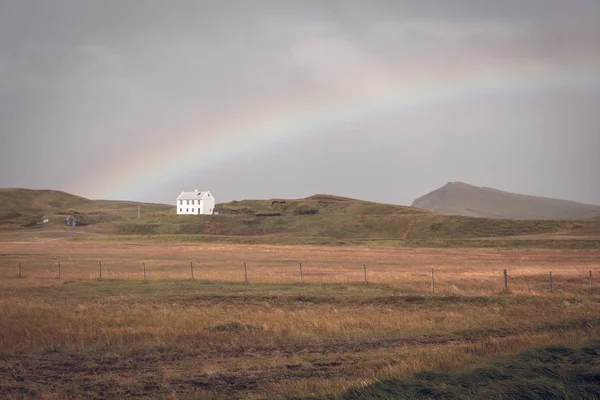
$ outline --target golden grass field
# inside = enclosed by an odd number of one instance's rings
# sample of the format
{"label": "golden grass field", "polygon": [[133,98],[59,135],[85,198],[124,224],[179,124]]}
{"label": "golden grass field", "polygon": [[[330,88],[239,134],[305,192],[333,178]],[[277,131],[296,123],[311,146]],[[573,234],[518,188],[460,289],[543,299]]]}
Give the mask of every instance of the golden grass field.
{"label": "golden grass field", "polygon": [[[600,337],[600,250],[576,250],[420,249],[355,247],[236,245],[163,243],[154,240],[100,241],[45,239],[0,242],[0,397],[5,398],[249,398],[370,398],[359,391],[387,380],[407,382],[426,371],[462,371],[542,346],[580,347]],[[509,270],[509,293],[503,293],[503,269]],[[431,293],[431,268],[435,269],[436,293]],[[553,271],[553,292],[549,292],[548,272]],[[248,285],[244,284],[244,262],[248,268]],[[189,263],[193,261],[195,281],[191,280]],[[367,266],[368,285],[364,283],[363,265]],[[303,265],[303,285],[299,278],[299,262]],[[98,279],[100,260],[103,265],[102,280]],[[596,279],[589,288],[589,270]],[[147,269],[147,281],[143,281],[143,262]],[[57,277],[57,262],[61,263],[61,278]],[[22,278],[18,278],[18,263],[22,266]]]}
{"label": "golden grass field", "polygon": [[196,280],[231,282],[244,282],[244,263],[246,264],[248,281],[252,283],[300,283],[299,264],[302,263],[303,283],[364,283],[364,265],[367,270],[367,282],[374,284],[384,284],[412,292],[428,292],[431,287],[431,269],[435,269],[436,291],[447,294],[480,295],[499,294],[503,289],[503,270],[507,268],[509,276],[509,290],[514,293],[542,293],[548,290],[549,273],[553,272],[553,291],[557,293],[584,294],[588,292],[590,271],[596,270],[600,287],[600,250],[552,250],[444,249],[343,247],[308,246],[236,245],[163,243],[151,240],[114,242],[110,241],[73,241],[58,239],[33,241],[0,242],[0,286],[15,285],[13,278],[18,275],[18,263],[22,265],[22,273],[27,279],[16,283],[20,285],[57,285],[58,263],[61,267],[61,279],[80,281],[99,279],[99,263],[102,262],[102,279],[107,280],[143,280],[145,263],[147,280],[191,280],[190,261]]}

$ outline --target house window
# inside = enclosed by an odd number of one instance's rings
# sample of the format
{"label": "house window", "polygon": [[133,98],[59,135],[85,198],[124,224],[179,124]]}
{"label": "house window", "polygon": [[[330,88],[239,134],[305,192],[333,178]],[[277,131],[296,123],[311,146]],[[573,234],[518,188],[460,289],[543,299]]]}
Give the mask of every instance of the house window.
{"label": "house window", "polygon": [[189,208],[186,208],[186,212],[189,212]]}
{"label": "house window", "polygon": [[179,211],[182,212],[182,208],[180,208]]}

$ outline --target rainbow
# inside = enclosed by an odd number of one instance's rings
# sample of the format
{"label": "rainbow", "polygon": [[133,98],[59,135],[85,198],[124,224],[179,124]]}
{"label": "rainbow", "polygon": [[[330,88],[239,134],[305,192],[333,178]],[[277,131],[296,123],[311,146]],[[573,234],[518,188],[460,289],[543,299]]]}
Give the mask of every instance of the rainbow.
{"label": "rainbow", "polygon": [[533,69],[440,79],[436,81],[413,82],[409,85],[400,84],[365,95],[344,98],[332,97],[288,110],[281,110],[276,106],[270,107],[266,116],[257,112],[255,117],[243,118],[226,122],[206,133],[209,128],[176,130],[176,141],[163,143],[158,147],[142,150],[132,158],[113,165],[96,178],[85,180],[86,184],[77,191],[83,195],[96,198],[121,198],[136,199],[174,179],[190,173],[214,168],[227,160],[279,144],[332,130],[339,125],[363,120],[394,111],[408,111],[422,107],[483,99],[490,97],[511,96],[548,90],[576,90],[600,87],[600,68],[558,70]]}

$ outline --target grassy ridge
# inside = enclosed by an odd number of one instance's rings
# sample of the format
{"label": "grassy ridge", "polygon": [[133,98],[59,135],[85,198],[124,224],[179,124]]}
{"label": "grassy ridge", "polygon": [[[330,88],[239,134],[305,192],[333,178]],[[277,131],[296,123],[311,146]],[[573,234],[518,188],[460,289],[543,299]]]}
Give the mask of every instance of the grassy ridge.
{"label": "grassy ridge", "polygon": [[[578,237],[600,235],[600,220],[566,221],[527,221],[488,219],[441,215],[414,208],[382,204],[328,196],[314,196],[303,200],[240,201],[217,205],[217,210],[221,214],[212,216],[153,216],[135,220],[111,223],[91,228],[94,232],[127,235],[202,235],[198,240],[231,240],[245,243],[258,242],[271,243],[296,242],[301,243],[326,241],[329,245],[343,240],[347,244],[377,240],[426,241],[430,243],[443,241],[449,246],[455,245],[452,240],[558,234]],[[498,246],[497,241],[486,245]]]}
{"label": "grassy ridge", "polygon": [[411,225],[411,217],[429,213],[424,211],[408,207],[388,205],[329,196],[319,195],[300,200],[237,201],[218,205],[216,210],[220,215],[208,216],[158,216],[125,223],[120,223],[98,227],[99,231],[127,234],[196,234],[234,236],[255,236],[274,235],[284,237],[310,237],[353,238],[372,237],[381,238],[386,237],[397,238],[402,237]]}
{"label": "grassy ridge", "polygon": [[584,227],[588,227],[595,224],[586,221],[582,221],[520,220],[510,220],[462,217],[432,214],[424,216],[418,219],[410,234],[409,239],[459,239],[479,237],[502,237],[560,232],[576,232]]}
{"label": "grassy ridge", "polygon": [[[506,247],[513,244],[522,247],[573,248],[598,248],[600,244],[600,219],[571,221],[537,221],[492,219],[442,215],[415,208],[370,202],[326,195],[318,195],[296,200],[252,200],[236,201],[216,205],[217,216],[179,216],[173,214],[174,206],[128,202],[88,200],[61,192],[14,189],[2,189],[0,193],[0,228],[12,234],[17,230],[21,234],[52,236],[70,234],[84,237],[95,236],[148,236],[164,240],[236,243],[341,244],[393,245],[439,247]],[[64,224],[65,215],[75,215],[85,226],[70,231]],[[137,219],[137,208],[141,204],[142,218]],[[51,221],[45,225],[38,222],[47,217]],[[578,240],[565,242],[553,239],[566,238]],[[536,241],[522,241],[537,234]],[[502,241],[496,238],[517,238]]]}

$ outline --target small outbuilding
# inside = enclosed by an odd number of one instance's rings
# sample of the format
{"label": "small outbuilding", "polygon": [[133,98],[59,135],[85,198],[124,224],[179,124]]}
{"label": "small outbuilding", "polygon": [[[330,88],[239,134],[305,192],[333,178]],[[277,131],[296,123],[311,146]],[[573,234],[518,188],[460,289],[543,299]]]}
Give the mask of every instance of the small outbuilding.
{"label": "small outbuilding", "polygon": [[71,215],[70,215],[66,217],[65,222],[66,225],[72,227],[76,227],[78,223],[75,217]]}
{"label": "small outbuilding", "polygon": [[176,199],[177,215],[205,215],[214,213],[215,204],[215,200],[210,191],[201,191],[195,190],[191,192],[187,192],[183,191]]}

